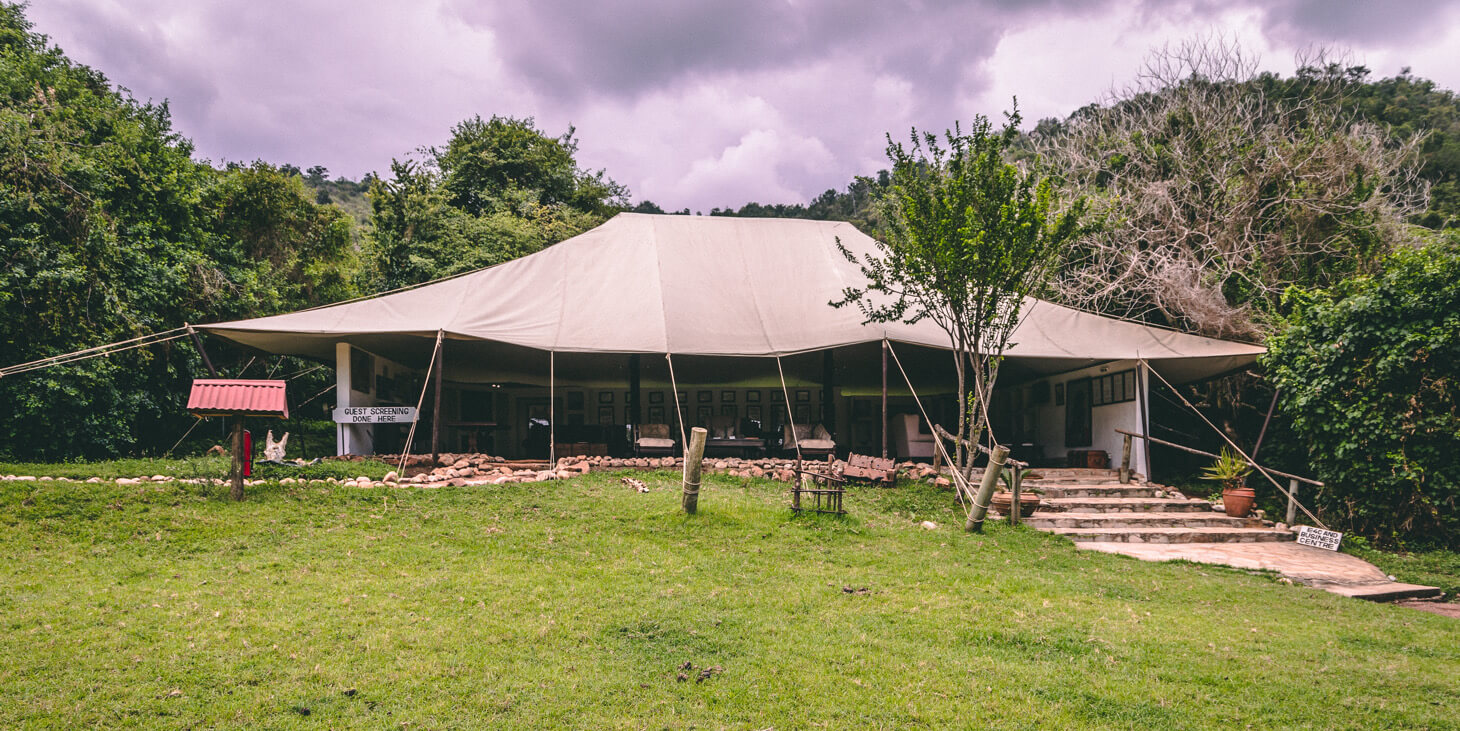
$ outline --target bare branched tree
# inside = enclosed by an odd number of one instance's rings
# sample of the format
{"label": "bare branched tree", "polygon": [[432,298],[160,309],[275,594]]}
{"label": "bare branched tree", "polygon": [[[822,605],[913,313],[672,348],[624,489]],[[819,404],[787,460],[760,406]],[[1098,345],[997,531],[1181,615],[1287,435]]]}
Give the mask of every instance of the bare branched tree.
{"label": "bare branched tree", "polygon": [[1343,97],[1357,80],[1356,68],[1317,51],[1299,59],[1299,73],[1289,80],[1257,72],[1257,62],[1224,38],[1208,38],[1162,49],[1150,57],[1137,80],[1102,104],[1089,106],[1055,129],[1036,132],[1033,147],[1070,189],[1088,200],[1105,225],[1081,238],[1058,283],[1060,296],[1071,305],[1115,315],[1163,323],[1217,337],[1260,338],[1288,284],[1323,286],[1352,273],[1366,271],[1389,251],[1414,240],[1404,221],[1425,206],[1428,189],[1416,175],[1420,135],[1395,141],[1386,128],[1357,121],[1343,109]]}

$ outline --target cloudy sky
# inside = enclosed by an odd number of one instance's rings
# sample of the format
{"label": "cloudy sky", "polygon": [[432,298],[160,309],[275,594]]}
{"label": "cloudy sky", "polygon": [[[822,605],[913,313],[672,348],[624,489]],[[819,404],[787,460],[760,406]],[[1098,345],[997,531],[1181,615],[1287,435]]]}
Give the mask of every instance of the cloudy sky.
{"label": "cloudy sky", "polygon": [[737,206],[747,202],[801,202],[884,166],[884,134],[905,135],[911,125],[938,130],[979,113],[998,118],[1016,94],[1027,121],[1066,114],[1131,80],[1152,48],[1214,33],[1236,40],[1269,70],[1291,72],[1295,52],[1316,45],[1338,46],[1383,77],[1406,67],[1451,89],[1460,89],[1460,1],[1433,0],[1193,0],[1185,3],[1154,0],[728,0],[702,3],[689,0],[248,0],[31,0],[31,20],[74,59],[97,67],[140,99],[169,100],[179,129],[210,159],[321,165],[354,179],[416,149],[445,141],[452,124],[473,114],[531,116],[552,135],[576,126],[582,162],[629,186],[635,200],[651,199],[668,209]]}

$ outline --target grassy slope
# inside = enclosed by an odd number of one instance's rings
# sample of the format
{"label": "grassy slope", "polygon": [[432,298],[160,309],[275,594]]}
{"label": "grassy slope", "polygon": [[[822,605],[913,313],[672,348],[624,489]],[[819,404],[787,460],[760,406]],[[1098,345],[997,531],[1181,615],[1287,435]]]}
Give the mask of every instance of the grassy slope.
{"label": "grassy slope", "polygon": [[[681,516],[673,475],[647,476],[653,491],[642,495],[601,474],[564,483],[435,490],[259,487],[243,505],[223,500],[221,489],[165,484],[136,486],[4,483],[0,498],[0,726],[344,726],[481,727],[485,725],[623,727],[983,726],[1196,727],[1226,726],[1449,727],[1460,717],[1460,622],[1402,608],[1359,602],[1234,571],[1183,564],[1152,564],[1086,551],[1049,535],[995,525],[984,537],[961,534],[946,495],[921,486],[855,492],[849,518],[789,515],[782,485],[708,478],[697,517]],[[675,680],[683,662],[724,669],[702,684]],[[941,524],[935,532],[916,527],[925,518]]]}

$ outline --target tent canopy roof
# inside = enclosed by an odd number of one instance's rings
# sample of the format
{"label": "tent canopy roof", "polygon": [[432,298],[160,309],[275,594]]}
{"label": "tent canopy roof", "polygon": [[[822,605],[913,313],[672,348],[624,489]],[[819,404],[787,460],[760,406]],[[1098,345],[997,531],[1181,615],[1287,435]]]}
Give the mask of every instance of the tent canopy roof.
{"label": "tent canopy roof", "polygon": [[[272,353],[331,359],[335,341],[406,344],[442,331],[454,340],[473,340],[559,353],[662,353],[731,356],[783,355],[888,340],[947,350],[949,338],[934,322],[867,324],[857,307],[832,308],[828,303],[841,298],[845,288],[866,284],[859,267],[842,256],[837,241],[859,256],[875,251],[876,242],[846,222],[622,213],[594,229],[518,260],[400,292],[288,314],[204,326],[199,329]],[[1176,375],[1186,380],[1243,366],[1263,351],[1262,347],[1179,333],[1037,301],[1028,306],[1006,354],[1011,358],[1065,364],[1143,357],[1150,361],[1188,360]]]}

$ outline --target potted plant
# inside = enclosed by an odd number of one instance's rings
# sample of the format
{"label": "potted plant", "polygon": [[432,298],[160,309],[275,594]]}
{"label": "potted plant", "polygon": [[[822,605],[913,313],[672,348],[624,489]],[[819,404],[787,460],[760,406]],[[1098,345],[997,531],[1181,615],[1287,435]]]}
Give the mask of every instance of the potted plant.
{"label": "potted plant", "polygon": [[1222,500],[1225,513],[1232,517],[1244,517],[1249,514],[1255,501],[1255,490],[1246,487],[1246,479],[1252,471],[1246,461],[1228,448],[1223,447],[1220,456],[1201,473],[1202,478],[1220,483],[1222,487]]}

